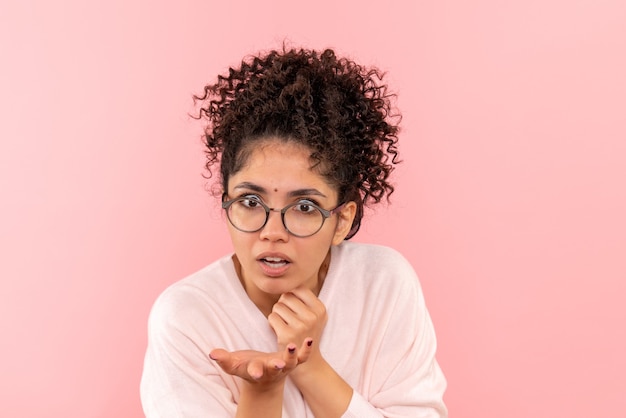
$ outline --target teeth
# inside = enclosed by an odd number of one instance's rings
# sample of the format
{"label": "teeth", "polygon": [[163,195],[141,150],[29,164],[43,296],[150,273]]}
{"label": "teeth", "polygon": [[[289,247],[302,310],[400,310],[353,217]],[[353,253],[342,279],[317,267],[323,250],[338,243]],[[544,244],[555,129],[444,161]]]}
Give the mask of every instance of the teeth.
{"label": "teeth", "polygon": [[265,264],[272,267],[273,268],[280,268],[286,265],[287,265],[287,261],[278,257],[266,257],[261,260],[265,263]]}

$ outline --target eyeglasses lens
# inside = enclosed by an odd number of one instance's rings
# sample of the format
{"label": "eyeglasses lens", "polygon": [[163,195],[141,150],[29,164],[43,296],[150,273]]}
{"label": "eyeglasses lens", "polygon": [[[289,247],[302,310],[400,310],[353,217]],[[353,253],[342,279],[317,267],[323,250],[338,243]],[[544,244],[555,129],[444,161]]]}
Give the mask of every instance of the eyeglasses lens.
{"label": "eyeglasses lens", "polygon": [[[312,235],[319,231],[324,222],[324,217],[321,211],[313,205],[301,203],[297,203],[287,207],[284,211],[284,225],[287,230],[294,235],[304,237]],[[233,202],[229,207],[227,211],[228,218],[234,227],[245,232],[255,232],[262,228],[266,222],[268,214],[265,208],[260,202],[247,199],[241,199]]]}

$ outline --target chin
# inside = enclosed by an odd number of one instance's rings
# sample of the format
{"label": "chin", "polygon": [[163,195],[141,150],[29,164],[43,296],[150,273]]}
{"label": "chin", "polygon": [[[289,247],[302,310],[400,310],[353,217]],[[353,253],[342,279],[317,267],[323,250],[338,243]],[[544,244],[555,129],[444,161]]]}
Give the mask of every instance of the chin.
{"label": "chin", "polygon": [[281,278],[269,278],[265,277],[261,279],[261,281],[256,283],[257,287],[264,292],[269,294],[280,295],[291,291],[300,285],[299,283],[293,283],[287,279]]}

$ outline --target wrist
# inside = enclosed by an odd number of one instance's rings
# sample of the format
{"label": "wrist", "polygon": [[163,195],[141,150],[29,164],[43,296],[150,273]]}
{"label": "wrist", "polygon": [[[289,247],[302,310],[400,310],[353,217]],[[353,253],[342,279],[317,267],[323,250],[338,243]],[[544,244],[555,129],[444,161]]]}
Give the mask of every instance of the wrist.
{"label": "wrist", "polygon": [[[325,359],[320,356],[314,362],[307,362],[297,367],[298,374],[291,373],[293,383],[297,386],[300,391],[313,412],[314,416],[335,417],[339,417],[343,416],[348,407],[353,395],[353,389],[333,368]],[[306,364],[309,368],[303,368]]]}
{"label": "wrist", "polygon": [[331,366],[326,361],[320,354],[312,357],[306,362],[296,367],[290,374],[291,378],[296,385],[307,380],[314,380],[318,378],[318,376],[323,375],[332,370]]}
{"label": "wrist", "polygon": [[283,400],[284,382],[284,378],[280,382],[262,383],[255,383],[244,380],[242,386],[237,408],[236,418],[247,418],[251,417],[258,418],[277,418],[281,416]]}
{"label": "wrist", "polygon": [[243,380],[242,388],[242,392],[246,391],[245,392],[256,395],[261,395],[274,396],[282,394],[284,390],[285,379],[280,379],[282,380],[271,382],[252,382],[247,380]]}

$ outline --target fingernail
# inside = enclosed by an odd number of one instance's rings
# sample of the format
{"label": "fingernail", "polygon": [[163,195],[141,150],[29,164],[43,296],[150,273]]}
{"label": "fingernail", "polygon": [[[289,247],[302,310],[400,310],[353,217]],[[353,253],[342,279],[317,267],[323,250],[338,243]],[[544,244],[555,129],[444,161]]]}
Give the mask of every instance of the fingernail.
{"label": "fingernail", "polygon": [[288,350],[290,354],[294,354],[296,350],[296,348],[294,347],[288,347]]}
{"label": "fingernail", "polygon": [[216,360],[210,353],[209,356],[211,360],[216,361]]}
{"label": "fingernail", "polygon": [[307,346],[311,347],[313,343],[313,340],[309,340],[307,343]]}

